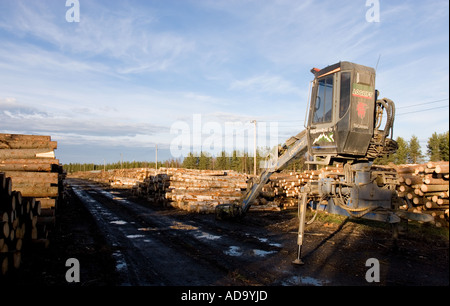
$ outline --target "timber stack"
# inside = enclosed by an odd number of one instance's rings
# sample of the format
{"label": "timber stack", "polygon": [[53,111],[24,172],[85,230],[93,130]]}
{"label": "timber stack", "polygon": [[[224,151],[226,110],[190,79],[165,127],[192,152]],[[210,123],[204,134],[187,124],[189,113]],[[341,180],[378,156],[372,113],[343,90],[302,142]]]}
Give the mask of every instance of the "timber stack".
{"label": "timber stack", "polygon": [[17,269],[21,266],[22,251],[30,245],[38,243],[46,245],[48,243],[47,238],[46,224],[39,223],[39,219],[41,215],[41,203],[32,197],[24,197],[20,191],[15,191],[12,187],[13,183],[11,178],[0,172],[0,270],[0,275],[5,275],[8,270]]}
{"label": "timber stack", "polygon": [[[417,164],[381,166],[375,165],[372,167],[392,170],[393,175],[397,176],[399,184],[397,187],[398,196],[404,200],[406,204],[402,208],[410,211],[432,215],[435,219],[434,223],[436,227],[449,226],[449,162],[440,161],[442,162],[429,162],[425,164]],[[340,165],[335,167],[325,167],[319,170],[308,170],[301,172],[278,173],[271,176],[270,180],[263,188],[259,202],[270,204],[274,203],[281,208],[293,206],[297,205],[301,187],[305,185],[309,180],[316,180],[322,177],[329,177],[343,175],[343,169]]]}
{"label": "timber stack", "polygon": [[40,202],[43,209],[56,209],[58,199],[62,194],[63,189],[62,186],[64,175],[62,168],[59,164],[59,160],[55,159],[55,155],[54,151],[57,147],[57,142],[51,140],[51,136],[7,134],[0,134],[0,172],[4,172],[7,177],[11,177],[13,184],[12,189],[16,191],[20,191],[23,197],[33,197]]}
{"label": "timber stack", "polygon": [[147,177],[133,188],[134,195],[143,198],[152,203],[157,203],[193,212],[204,213],[213,213],[216,205],[228,203],[233,203],[241,201],[247,186],[247,175],[238,173],[234,171],[210,170],[198,170],[167,168],[163,168],[152,173],[148,173]]}
{"label": "timber stack", "polygon": [[397,167],[397,171],[400,184],[397,189],[399,196],[404,198],[408,205],[409,209],[415,212],[419,212],[429,214],[435,218],[435,227],[449,226],[449,162],[440,161],[442,162],[429,162],[425,164],[401,165]]}
{"label": "timber stack", "polygon": [[329,177],[343,173],[341,164],[336,166],[327,166],[318,170],[309,170],[293,172],[286,172],[276,173],[271,176],[269,181],[262,189],[261,195],[257,202],[263,205],[273,205],[279,207],[279,209],[283,209],[296,206],[298,204],[298,200],[302,187],[312,180],[317,180],[322,177]]}
{"label": "timber stack", "polygon": [[[55,223],[57,203],[63,198],[63,180],[65,175],[53,151],[57,148],[57,142],[51,140],[50,136],[12,134],[0,134],[0,179],[0,187],[2,191],[0,211],[4,229],[3,238],[0,234],[0,239],[4,239],[3,247],[9,246],[9,249],[18,250],[17,246],[13,249],[11,245],[14,237],[20,241],[27,237],[31,241],[40,243],[47,246],[49,233],[54,227]],[[15,258],[14,266],[18,265]],[[5,229],[9,226],[9,232]]]}

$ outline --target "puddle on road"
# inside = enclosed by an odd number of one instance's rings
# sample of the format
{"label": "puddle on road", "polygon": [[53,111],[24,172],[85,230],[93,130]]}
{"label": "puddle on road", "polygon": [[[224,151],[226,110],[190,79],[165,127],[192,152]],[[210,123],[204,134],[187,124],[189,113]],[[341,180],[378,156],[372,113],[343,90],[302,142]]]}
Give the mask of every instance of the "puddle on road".
{"label": "puddle on road", "polygon": [[[276,253],[278,251],[266,251],[258,249],[252,249],[251,251],[247,251],[245,252],[248,256],[249,255],[260,257],[264,257],[268,255]],[[229,249],[224,251],[224,254],[231,256],[240,256],[244,255],[244,250],[243,252],[240,246],[230,246]]]}
{"label": "puddle on road", "polygon": [[216,240],[221,238],[220,236],[214,235],[204,232],[200,232],[197,236],[196,234],[196,238],[211,240]]}
{"label": "puddle on road", "polygon": [[303,276],[293,276],[284,281],[280,284],[283,286],[296,286],[300,285],[313,286],[322,286],[326,285],[329,281],[321,280],[307,276],[301,277]]}
{"label": "puddle on road", "polygon": [[115,221],[111,221],[109,222],[113,224],[122,225],[127,224],[127,222],[122,220],[113,220]]}
{"label": "puddle on road", "polygon": [[266,251],[257,249],[253,249],[253,254],[259,257],[264,257],[268,255],[276,253],[276,251]]}
{"label": "puddle on road", "polygon": [[239,246],[230,246],[229,249],[224,251],[225,254],[231,256],[242,256],[243,252],[241,250]]}
{"label": "puddle on road", "polygon": [[145,237],[144,235],[136,234],[132,235],[126,235],[127,238],[132,239]]}
{"label": "puddle on road", "polygon": [[127,265],[123,257],[123,255],[120,251],[116,251],[112,254],[115,259],[116,257],[116,270],[120,272],[123,271],[127,271]]}
{"label": "puddle on road", "polygon": [[[263,243],[266,243],[269,241],[268,238],[263,238],[257,237],[258,240]],[[277,247],[281,247],[283,246],[279,243],[268,243],[271,246]]]}

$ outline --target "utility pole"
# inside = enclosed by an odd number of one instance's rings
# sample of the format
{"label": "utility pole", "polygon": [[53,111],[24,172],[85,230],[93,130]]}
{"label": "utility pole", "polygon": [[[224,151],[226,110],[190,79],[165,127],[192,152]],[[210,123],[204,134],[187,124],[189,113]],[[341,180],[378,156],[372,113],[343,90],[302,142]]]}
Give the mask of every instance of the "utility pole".
{"label": "utility pole", "polygon": [[157,157],[158,153],[158,146],[159,145],[155,144],[155,170],[158,170],[158,155]]}
{"label": "utility pole", "polygon": [[256,172],[257,156],[256,138],[257,132],[257,122],[256,120],[252,120],[251,123],[254,123],[254,166],[253,173],[254,171],[254,176],[256,176]]}

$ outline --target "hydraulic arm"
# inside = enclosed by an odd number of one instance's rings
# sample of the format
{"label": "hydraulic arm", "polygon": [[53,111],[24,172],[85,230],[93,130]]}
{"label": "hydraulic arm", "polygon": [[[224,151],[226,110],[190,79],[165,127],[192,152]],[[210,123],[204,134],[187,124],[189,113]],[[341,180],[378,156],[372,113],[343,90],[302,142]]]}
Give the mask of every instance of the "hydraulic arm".
{"label": "hydraulic arm", "polygon": [[284,169],[294,160],[306,153],[307,149],[307,145],[306,130],[294,137],[291,137],[283,147],[281,155],[272,156],[266,163],[266,166],[260,176],[252,181],[246,193],[243,201],[241,205],[231,204],[223,204],[216,206],[216,216],[219,220],[225,217],[235,217],[242,216],[247,213],[251,205],[259,195],[264,185],[269,181],[270,177],[273,173],[282,171]]}

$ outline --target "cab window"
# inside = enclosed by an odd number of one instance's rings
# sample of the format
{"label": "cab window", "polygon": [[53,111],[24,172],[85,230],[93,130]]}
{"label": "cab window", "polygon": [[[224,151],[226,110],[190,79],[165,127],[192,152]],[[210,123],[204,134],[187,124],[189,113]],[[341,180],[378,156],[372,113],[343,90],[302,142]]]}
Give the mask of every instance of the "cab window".
{"label": "cab window", "polygon": [[317,95],[315,103],[313,119],[313,123],[320,123],[331,122],[332,116],[332,108],[333,86],[333,75],[318,79]]}
{"label": "cab window", "polygon": [[346,113],[350,104],[350,91],[351,77],[351,73],[349,72],[342,72],[341,75],[341,79],[340,98],[339,117],[342,118]]}

